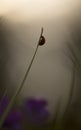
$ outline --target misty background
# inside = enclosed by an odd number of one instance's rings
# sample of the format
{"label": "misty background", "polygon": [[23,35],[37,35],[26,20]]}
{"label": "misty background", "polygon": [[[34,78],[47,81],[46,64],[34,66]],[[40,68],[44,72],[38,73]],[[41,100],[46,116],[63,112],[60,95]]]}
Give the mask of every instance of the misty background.
{"label": "misty background", "polygon": [[[80,64],[81,66],[81,61],[80,57],[81,53],[81,46],[80,44],[81,40],[80,35],[81,37],[81,28],[80,7],[81,1],[77,0],[73,1],[68,0],[62,0],[64,1],[57,0],[58,2],[51,0],[47,0],[39,2],[33,0],[27,1],[23,0],[15,2],[14,1],[10,2],[9,0],[5,1],[4,0],[0,2],[0,17],[1,15],[0,24],[0,82],[1,86],[7,87],[11,94],[15,90],[17,86],[19,86],[23,78],[25,72],[30,62],[33,55],[40,35],[41,27],[45,28],[44,29],[44,35],[46,40],[46,44],[44,46],[40,46],[28,77],[20,94],[23,98],[26,97],[35,97],[39,99],[44,97],[48,102],[48,108],[51,114],[51,119],[53,119],[58,104],[60,101],[60,105],[58,113],[58,117],[61,117],[66,109],[68,103],[71,87],[73,76],[73,74],[75,75],[74,80],[74,89],[70,106],[69,107],[69,115],[70,115],[77,120],[77,122],[81,123],[81,109],[80,111],[81,105],[81,77],[80,79],[81,74],[80,69],[75,69],[75,74],[74,71],[74,63],[71,58],[71,57],[75,60],[76,64]],[[76,57],[75,59],[73,54],[67,45],[70,45]]]}

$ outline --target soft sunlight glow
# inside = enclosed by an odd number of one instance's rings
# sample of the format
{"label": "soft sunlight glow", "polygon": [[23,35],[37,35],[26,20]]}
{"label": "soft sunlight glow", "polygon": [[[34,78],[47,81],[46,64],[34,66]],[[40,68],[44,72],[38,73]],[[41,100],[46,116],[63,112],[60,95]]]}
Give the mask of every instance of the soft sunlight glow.
{"label": "soft sunlight glow", "polygon": [[66,12],[70,12],[73,8],[75,8],[77,3],[78,3],[79,0],[72,1],[70,0],[3,0],[1,1],[0,2],[0,14],[5,14],[6,16],[6,14],[10,16],[11,17],[13,18],[11,19],[19,18],[19,16],[22,17],[20,16],[24,17],[29,20],[30,19],[43,18],[41,19],[48,17],[46,18],[50,18],[54,16],[52,15],[59,15],[63,14],[62,15],[66,13]]}

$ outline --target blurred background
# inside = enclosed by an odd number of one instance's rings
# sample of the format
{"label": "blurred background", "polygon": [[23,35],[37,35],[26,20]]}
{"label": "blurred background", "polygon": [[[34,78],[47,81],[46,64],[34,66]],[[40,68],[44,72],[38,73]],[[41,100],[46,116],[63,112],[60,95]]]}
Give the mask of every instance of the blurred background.
{"label": "blurred background", "polygon": [[20,97],[24,98],[25,97],[35,97],[39,99],[43,98],[48,101],[48,109],[50,113],[49,119],[51,120],[53,119],[57,109],[58,103],[60,103],[59,110],[58,109],[57,119],[63,116],[67,108],[65,116],[69,123],[78,124],[78,127],[81,123],[81,109],[80,111],[81,105],[81,87],[80,89],[81,83],[81,58],[80,60],[81,52],[81,44],[80,46],[81,38],[81,20],[80,16],[81,6],[81,0],[73,0],[75,1],[67,0],[15,0],[17,1],[11,0],[4,0],[0,2],[0,83],[1,93],[4,92],[4,88],[7,88],[8,93],[12,93],[20,84],[30,62],[33,55],[40,35],[41,27],[45,28],[44,29],[44,35],[46,40],[46,44],[38,49],[38,51],[32,67],[28,77],[20,94]]}

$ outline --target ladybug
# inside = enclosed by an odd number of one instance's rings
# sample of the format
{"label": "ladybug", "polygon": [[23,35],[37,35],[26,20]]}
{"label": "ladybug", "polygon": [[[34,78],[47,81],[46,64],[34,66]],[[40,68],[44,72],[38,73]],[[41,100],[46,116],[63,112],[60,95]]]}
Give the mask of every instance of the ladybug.
{"label": "ladybug", "polygon": [[45,44],[45,37],[43,36],[41,36],[39,43],[40,47],[41,46]]}

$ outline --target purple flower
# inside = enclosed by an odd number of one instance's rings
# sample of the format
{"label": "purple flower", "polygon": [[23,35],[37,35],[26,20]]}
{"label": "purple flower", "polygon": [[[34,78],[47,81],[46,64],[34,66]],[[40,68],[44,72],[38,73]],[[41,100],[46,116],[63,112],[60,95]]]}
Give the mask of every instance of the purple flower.
{"label": "purple flower", "polygon": [[22,112],[18,110],[17,110],[14,109],[10,111],[4,123],[3,127],[8,128],[10,128],[12,130],[20,130],[21,128],[21,124],[20,126],[22,117]]}
{"label": "purple flower", "polygon": [[10,99],[9,96],[6,96],[2,99],[1,97],[0,104],[0,117],[2,115],[4,111],[7,106]]}
{"label": "purple flower", "polygon": [[[3,125],[3,128],[10,128],[10,130],[20,130],[20,126],[22,117],[22,112],[21,111],[14,108],[12,108],[7,117]],[[6,108],[9,102],[10,98],[11,97],[5,96],[4,99],[1,100],[0,107],[0,115],[1,117]]]}
{"label": "purple flower", "polygon": [[46,100],[42,99],[41,100],[31,99],[32,98],[25,100],[24,108],[24,112],[27,120],[30,124],[36,124],[36,125],[40,124],[44,124],[48,118],[49,114],[48,110],[46,108],[47,104],[48,105]]}

